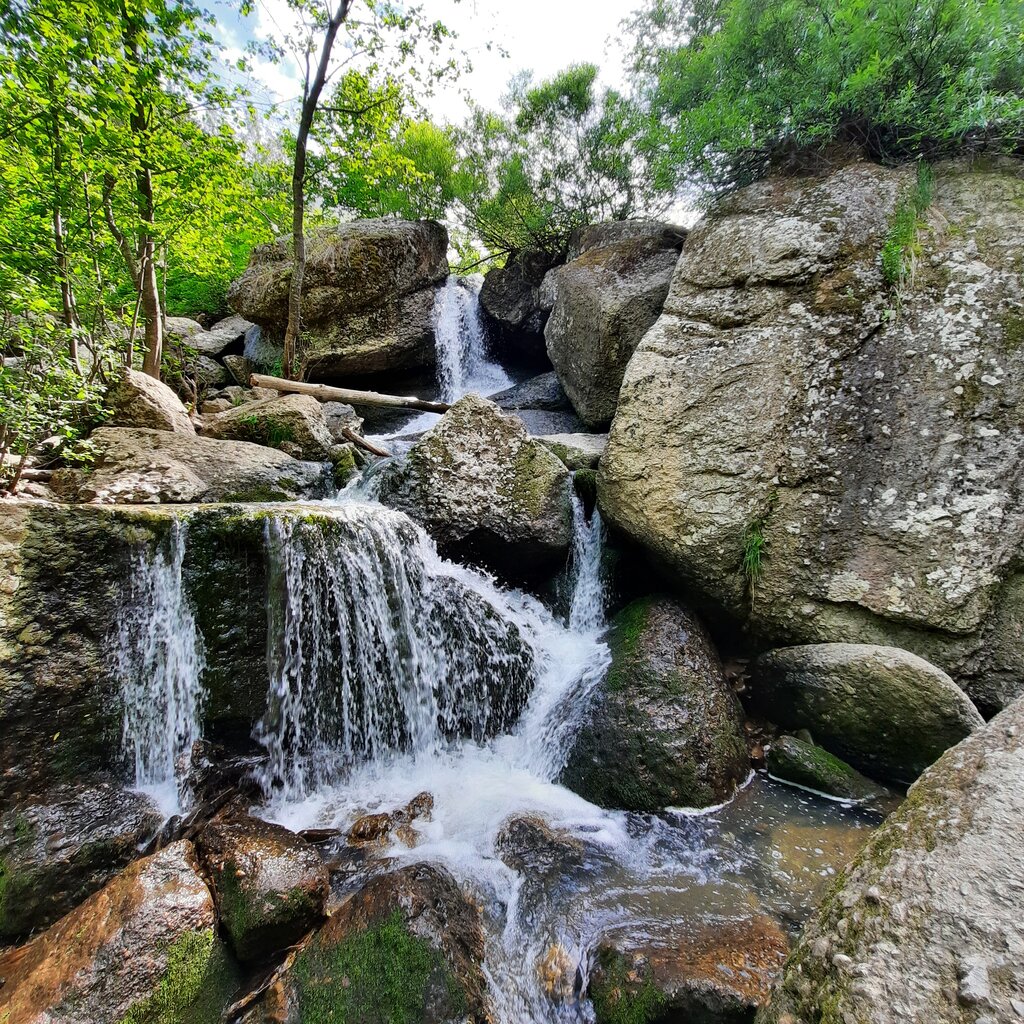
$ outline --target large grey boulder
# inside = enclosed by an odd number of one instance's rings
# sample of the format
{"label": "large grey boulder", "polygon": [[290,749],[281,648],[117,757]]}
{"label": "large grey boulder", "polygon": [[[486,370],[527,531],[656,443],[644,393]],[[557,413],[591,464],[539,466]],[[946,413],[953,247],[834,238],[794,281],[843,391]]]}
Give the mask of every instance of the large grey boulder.
{"label": "large grey boulder", "polygon": [[[436,286],[447,277],[447,231],[434,221],[361,220],[315,231],[308,238],[302,309],[304,351],[309,379],[358,375],[431,366],[434,361],[434,338],[431,317]],[[261,327],[261,343],[282,341],[287,319],[287,301],[291,272],[290,241],[283,239],[256,249],[244,274],[229,289],[228,302],[242,316]]]}
{"label": "large grey boulder", "polygon": [[551,307],[544,308],[541,299],[541,286],[545,276],[552,268],[564,262],[563,254],[553,255],[543,251],[527,249],[511,254],[502,267],[493,268],[486,274],[480,293],[480,304],[494,344],[504,355],[511,357],[544,353],[543,332]]}
{"label": "large grey boulder", "polygon": [[897,212],[917,186],[915,170],[854,163],[825,177],[763,181],[731,196],[689,234],[663,313],[630,360],[599,478],[599,501],[605,517],[649,550],[664,570],[750,628],[767,645],[840,641],[891,644],[918,653],[951,674],[987,713],[1004,705],[1024,681],[1024,488],[1019,487],[1024,433],[1024,347],[1020,346],[1024,275],[1020,257],[1024,225],[1024,162],[1008,159],[936,166],[931,211],[922,218],[915,271],[896,295],[883,278],[881,259]]}
{"label": "large grey boulder", "polygon": [[682,242],[675,232],[666,238],[665,226],[654,221],[618,226],[611,233],[596,225],[576,259],[548,275],[554,306],[545,329],[546,349],[561,382],[582,422],[591,429],[607,426],[614,414],[623,375],[634,350],[661,313]]}
{"label": "large grey boulder", "polygon": [[1024,701],[1019,700],[968,739],[949,751],[913,785],[903,806],[889,818],[837,882],[805,930],[768,1007],[758,1017],[759,1024],[810,1024],[821,1021],[854,1021],[875,1024],[960,1024],[964,1021],[1015,1024],[1024,1016],[1024,930],[1019,903],[1024,889],[1024,846],[1020,839],[1024,813]]}
{"label": "large grey boulder", "polygon": [[749,772],[749,759],[742,729],[742,711],[725,678],[722,666],[708,633],[694,615],[671,599],[654,597],[634,601],[613,620],[608,640],[612,655],[611,666],[571,752],[561,782],[587,799],[604,807],[651,812],[671,806],[704,807],[727,799]]}
{"label": "large grey boulder", "polygon": [[606,221],[584,226],[573,231],[569,244],[567,262],[572,262],[591,250],[634,240],[651,240],[664,249],[681,250],[687,235],[687,228],[652,219],[638,218],[618,221]]}
{"label": "large grey boulder", "polygon": [[307,395],[282,395],[271,399],[243,404],[204,418],[202,434],[206,437],[250,442],[282,450],[299,458],[319,461],[328,460],[336,442],[328,427],[324,409],[319,400]]}
{"label": "large grey boulder", "polygon": [[405,460],[388,467],[379,477],[377,495],[384,504],[404,511],[435,537],[442,552],[458,560],[479,562],[499,572],[519,578],[546,570],[565,561],[571,538],[570,475],[562,462],[539,442],[529,437],[523,425],[513,416],[504,415],[494,404],[473,394],[460,399],[411,450]]}
{"label": "large grey boulder", "polygon": [[105,404],[111,413],[107,421],[109,426],[139,427],[193,435],[195,428],[185,407],[172,389],[157,379],[140,371],[123,368],[106,392]]}
{"label": "large grey boulder", "polygon": [[228,501],[282,501],[325,498],[332,490],[330,467],[320,462],[306,462],[261,444],[184,435],[155,430],[103,427],[91,434],[95,460],[89,472],[70,470],[54,476],[53,489],[69,500],[115,504],[182,503]]}
{"label": "large grey boulder", "polygon": [[965,694],[948,675],[914,654],[891,647],[851,644],[821,644],[772,650],[760,656],[752,666],[751,689],[755,700],[769,718],[787,728],[808,728],[817,741],[871,776],[909,784],[947,749],[984,724],[982,717]]}
{"label": "large grey boulder", "polygon": [[201,354],[210,357],[222,357],[228,348],[234,348],[240,351],[247,333],[254,325],[240,316],[234,315],[221,320],[209,330],[189,335],[185,343]]}

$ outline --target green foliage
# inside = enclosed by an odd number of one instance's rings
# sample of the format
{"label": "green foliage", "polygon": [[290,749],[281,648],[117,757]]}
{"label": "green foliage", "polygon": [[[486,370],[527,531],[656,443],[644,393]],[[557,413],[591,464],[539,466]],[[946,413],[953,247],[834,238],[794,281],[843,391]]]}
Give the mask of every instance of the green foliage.
{"label": "green foliage", "polygon": [[922,216],[931,204],[933,181],[933,174],[929,165],[923,161],[918,163],[916,183],[912,193],[897,209],[881,251],[881,261],[883,276],[887,285],[895,290],[903,283],[919,247],[917,238]]}
{"label": "green foliage", "polygon": [[381,922],[332,947],[316,941],[298,957],[294,966],[298,983],[300,1016],[304,1024],[348,1024],[354,1020],[365,1024],[415,1024],[423,1020],[428,987],[439,977],[444,978],[453,1019],[465,1013],[465,996],[452,977],[443,957],[424,940],[410,933],[399,912],[395,911]]}
{"label": "green foliage", "polygon": [[867,0],[702,0],[679,5],[668,0],[654,0],[628,24],[635,38],[632,66],[633,80],[649,118],[646,142],[656,157],[658,185],[669,188],[696,176],[718,190],[744,184],[773,166],[836,142],[854,143],[870,157],[884,162],[934,157],[972,147],[1017,148],[1024,139],[1024,2],[1017,0],[901,0],[880,4]]}
{"label": "green foliage", "polygon": [[459,158],[453,190],[471,232],[495,253],[535,247],[556,254],[564,252],[572,229],[602,219],[623,219],[657,205],[650,163],[637,141],[641,124],[637,108],[614,90],[598,91],[596,67],[591,64],[572,65],[552,78],[535,84],[527,73],[512,80],[501,114],[474,106],[468,122],[458,133]]}

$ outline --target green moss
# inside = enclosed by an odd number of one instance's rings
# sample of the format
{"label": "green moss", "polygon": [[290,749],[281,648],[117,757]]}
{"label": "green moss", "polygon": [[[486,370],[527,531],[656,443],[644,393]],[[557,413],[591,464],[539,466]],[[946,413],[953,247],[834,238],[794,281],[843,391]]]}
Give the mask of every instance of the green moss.
{"label": "green moss", "polygon": [[254,413],[241,419],[239,432],[240,439],[270,447],[276,448],[294,439],[294,432],[291,424],[270,416]]}
{"label": "green moss", "polygon": [[1005,314],[1001,324],[1002,328],[1003,346],[1007,351],[1014,352],[1024,347],[1024,313],[1014,310]]}
{"label": "green moss", "polygon": [[349,445],[335,447],[331,453],[335,486],[339,488],[344,487],[358,471],[358,466],[353,448]]}
{"label": "green moss", "polygon": [[920,252],[918,233],[921,223],[921,217],[931,204],[933,185],[933,173],[929,165],[922,161],[917,165],[917,181],[910,195],[897,208],[881,250],[881,261],[883,277],[887,285],[894,290],[903,284],[913,256]]}
{"label": "green moss", "polygon": [[457,1018],[466,1012],[465,997],[440,953],[425,940],[412,934],[396,910],[379,923],[332,947],[316,941],[297,958],[295,968],[300,1024],[416,1024],[424,1019],[429,994],[440,989],[446,1004],[447,1018]]}
{"label": "green moss", "polygon": [[643,598],[633,602],[621,611],[614,619],[609,639],[612,656],[612,666],[608,673],[607,684],[610,691],[623,690],[627,676],[627,668],[632,668],[631,664],[639,649],[642,637],[648,625],[651,598]]}
{"label": "green moss", "polygon": [[655,986],[649,974],[642,978],[632,977],[624,958],[614,951],[602,950],[599,954],[600,973],[596,982],[591,985],[590,997],[594,1007],[597,1024],[648,1024],[659,1016],[665,1004],[665,997]]}
{"label": "green moss", "polygon": [[201,932],[188,932],[176,940],[168,950],[167,970],[158,987],[149,997],[132,1007],[118,1024],[218,1024],[237,984],[237,976],[234,967],[211,928]]}

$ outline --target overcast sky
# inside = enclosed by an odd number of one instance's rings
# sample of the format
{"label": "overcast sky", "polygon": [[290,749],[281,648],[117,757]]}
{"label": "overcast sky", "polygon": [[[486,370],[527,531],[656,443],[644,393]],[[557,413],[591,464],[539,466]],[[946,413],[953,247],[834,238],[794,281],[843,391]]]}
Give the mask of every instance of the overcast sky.
{"label": "overcast sky", "polygon": [[[544,79],[572,62],[595,62],[602,70],[602,80],[609,85],[621,85],[621,49],[619,45],[619,23],[636,5],[630,2],[623,5],[602,0],[519,0],[515,3],[490,0],[422,0],[426,17],[443,21],[459,35],[458,46],[467,52],[474,70],[426,102],[435,119],[461,122],[466,111],[463,93],[468,91],[478,103],[496,108],[510,76],[528,68]],[[239,56],[250,39],[280,39],[295,24],[286,0],[256,0],[256,13],[244,20],[223,0],[213,7],[229,59]],[[301,89],[299,71],[292,59],[277,64],[255,61],[255,81],[248,83],[267,105],[295,100]],[[509,53],[508,59],[486,49],[488,43],[499,43]]]}

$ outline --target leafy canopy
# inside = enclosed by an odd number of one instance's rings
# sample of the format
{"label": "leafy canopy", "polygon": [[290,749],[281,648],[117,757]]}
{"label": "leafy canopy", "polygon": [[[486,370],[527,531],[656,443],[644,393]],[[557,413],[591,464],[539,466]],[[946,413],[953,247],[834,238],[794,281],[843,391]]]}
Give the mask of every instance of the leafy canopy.
{"label": "leafy canopy", "polygon": [[1017,0],[740,0],[653,1],[627,24],[635,39],[631,76],[649,117],[647,140],[656,157],[659,185],[668,188],[694,175],[719,188],[751,181],[784,155],[837,142],[854,142],[871,158],[883,161],[931,158],[971,147],[1019,148],[1024,140],[1024,2]]}

